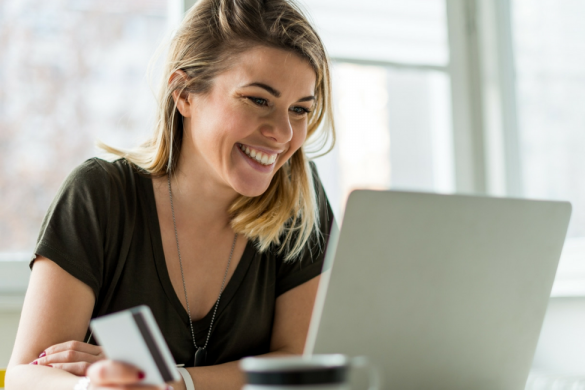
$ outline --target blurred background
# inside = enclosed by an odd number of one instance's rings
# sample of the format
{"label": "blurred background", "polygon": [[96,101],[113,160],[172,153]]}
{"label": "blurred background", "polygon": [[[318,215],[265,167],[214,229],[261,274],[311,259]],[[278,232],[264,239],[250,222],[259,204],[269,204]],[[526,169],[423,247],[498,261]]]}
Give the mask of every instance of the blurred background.
{"label": "blurred background", "polygon": [[[574,205],[571,225],[527,388],[558,388],[559,384],[581,388],[576,378],[585,374],[585,113],[585,0],[300,0],[323,39],[333,62],[333,92],[338,141],[331,154],[315,159],[337,219],[341,219],[345,201],[352,188],[405,189],[409,190],[568,200]],[[114,146],[131,147],[151,133],[156,80],[146,77],[147,67],[158,46],[167,38],[194,0],[0,0],[0,368],[8,363],[29,274],[28,265],[42,218],[62,181],[75,166],[99,153],[94,144],[96,138]]]}

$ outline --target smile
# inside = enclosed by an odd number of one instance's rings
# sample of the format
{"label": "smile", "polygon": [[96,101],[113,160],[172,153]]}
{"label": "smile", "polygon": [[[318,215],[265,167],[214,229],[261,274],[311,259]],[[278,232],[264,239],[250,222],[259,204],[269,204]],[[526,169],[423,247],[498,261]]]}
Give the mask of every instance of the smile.
{"label": "smile", "polygon": [[249,157],[260,164],[268,166],[273,164],[278,156],[278,153],[274,154],[269,154],[238,143],[238,147]]}

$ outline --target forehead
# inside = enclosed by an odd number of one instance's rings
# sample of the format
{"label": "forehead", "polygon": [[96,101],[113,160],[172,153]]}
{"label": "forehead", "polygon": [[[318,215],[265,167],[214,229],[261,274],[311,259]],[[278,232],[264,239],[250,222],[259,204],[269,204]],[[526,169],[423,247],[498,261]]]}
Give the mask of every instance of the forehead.
{"label": "forehead", "polygon": [[284,97],[286,94],[308,96],[315,94],[316,74],[309,61],[292,52],[279,49],[261,46],[256,46],[234,57],[234,63],[228,70],[217,77],[225,82],[231,83],[234,88],[256,82],[264,83],[282,92]]}

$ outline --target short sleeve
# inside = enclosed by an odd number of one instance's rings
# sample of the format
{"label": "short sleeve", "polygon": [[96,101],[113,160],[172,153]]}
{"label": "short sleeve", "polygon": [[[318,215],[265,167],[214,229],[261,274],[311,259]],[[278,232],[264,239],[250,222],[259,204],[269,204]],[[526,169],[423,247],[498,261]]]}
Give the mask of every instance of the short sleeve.
{"label": "short sleeve", "polygon": [[104,257],[104,240],[106,235],[109,197],[111,184],[107,174],[95,159],[90,159],[75,169],[65,180],[52,203],[43,221],[30,267],[33,267],[36,255],[44,256],[54,262],[66,271],[89,286],[97,297],[101,288]]}
{"label": "short sleeve", "polygon": [[334,216],[318,174],[315,164],[311,161],[310,165],[312,170],[319,215],[319,232],[313,235],[306,245],[300,258],[290,261],[285,262],[278,256],[278,260],[276,287],[276,297],[308,281],[321,274],[325,256],[325,252],[329,237],[331,227],[334,220]]}

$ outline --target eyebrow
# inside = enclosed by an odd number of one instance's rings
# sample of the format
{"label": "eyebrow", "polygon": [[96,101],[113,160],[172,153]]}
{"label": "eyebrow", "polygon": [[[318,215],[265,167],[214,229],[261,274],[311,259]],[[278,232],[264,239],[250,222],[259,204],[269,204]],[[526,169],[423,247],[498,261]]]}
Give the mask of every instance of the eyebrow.
{"label": "eyebrow", "polygon": [[[243,86],[244,87],[248,87],[253,86],[261,88],[265,90],[272,95],[278,98],[281,96],[281,92],[277,90],[266,84],[258,82],[254,82]],[[298,102],[313,101],[315,100],[315,96],[307,96],[298,100]]]}

